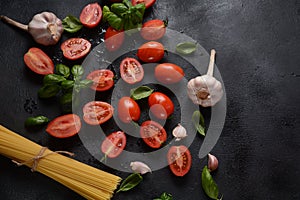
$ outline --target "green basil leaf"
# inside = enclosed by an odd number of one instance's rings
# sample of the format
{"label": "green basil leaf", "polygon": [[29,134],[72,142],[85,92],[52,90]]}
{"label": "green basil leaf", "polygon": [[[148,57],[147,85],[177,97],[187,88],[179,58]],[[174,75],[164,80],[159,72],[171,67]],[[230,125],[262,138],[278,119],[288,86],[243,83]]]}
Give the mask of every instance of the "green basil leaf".
{"label": "green basil leaf", "polygon": [[204,136],[205,136],[205,127],[204,118],[200,111],[198,110],[194,111],[194,112],[192,116],[192,119],[191,120],[195,128],[198,132],[199,133]]}
{"label": "green basil leaf", "polygon": [[73,89],[74,83],[74,81],[72,80],[66,80],[62,82],[61,81],[61,86],[64,91],[68,91]]}
{"label": "green basil leaf", "polygon": [[29,126],[38,126],[43,125],[49,122],[50,121],[47,117],[43,116],[37,116],[35,117],[31,117],[27,118],[25,122],[25,126],[31,127]]}
{"label": "green basil leaf", "polygon": [[145,98],[149,96],[153,93],[154,90],[149,87],[145,86],[141,86],[137,88],[135,88],[130,90],[130,97],[135,100],[137,100]]}
{"label": "green basil leaf", "polygon": [[52,84],[57,84],[65,80],[66,80],[63,76],[55,74],[47,74],[49,75],[45,75],[43,79],[43,84],[45,85],[49,84],[47,85]]}
{"label": "green basil leaf", "polygon": [[119,190],[118,189],[117,193],[122,191],[126,191],[130,190],[138,185],[143,179],[143,178],[140,174],[136,173],[134,173],[130,175],[121,183]]}
{"label": "green basil leaf", "polygon": [[56,74],[64,76],[66,78],[68,78],[70,75],[70,68],[65,65],[61,64],[57,64],[56,67]]}
{"label": "green basil leaf", "polygon": [[80,30],[83,26],[79,19],[74,16],[70,15],[69,15],[63,19],[62,24],[65,31],[72,33],[74,33]]}
{"label": "green basil leaf", "polygon": [[123,28],[123,21],[121,17],[120,17],[116,14],[110,11],[110,10],[108,6],[104,6],[103,9],[103,20],[108,22],[114,29],[118,30],[122,30]]}
{"label": "green basil leaf", "polygon": [[79,81],[79,83],[78,84],[80,88],[85,88],[89,87],[93,84],[93,80],[86,79]]}
{"label": "green basil leaf", "polygon": [[205,166],[202,171],[202,187],[207,196],[208,196],[213,199],[218,200],[219,193],[219,189],[218,189],[217,185],[213,179],[207,166]]}
{"label": "green basil leaf", "polygon": [[60,90],[60,86],[56,84],[52,84],[54,85],[45,85],[38,90],[38,96],[41,98],[50,98],[56,96],[56,95]]}
{"label": "green basil leaf", "polygon": [[60,104],[63,111],[63,112],[68,113],[66,112],[71,112],[72,110],[73,94],[72,92],[67,92],[69,93],[66,93],[60,97]]}
{"label": "green basil leaf", "polygon": [[111,8],[111,12],[112,12],[119,16],[120,17],[122,17],[122,14],[128,11],[128,7],[126,6],[122,3],[115,3],[113,4],[112,4]]}
{"label": "green basil leaf", "polygon": [[84,70],[82,66],[80,65],[74,65],[71,70],[73,77],[74,80],[80,79],[84,73]]}
{"label": "green basil leaf", "polygon": [[187,55],[192,53],[196,51],[197,45],[196,43],[188,42],[183,42],[185,43],[180,43],[176,45],[176,52],[181,53],[179,54]]}

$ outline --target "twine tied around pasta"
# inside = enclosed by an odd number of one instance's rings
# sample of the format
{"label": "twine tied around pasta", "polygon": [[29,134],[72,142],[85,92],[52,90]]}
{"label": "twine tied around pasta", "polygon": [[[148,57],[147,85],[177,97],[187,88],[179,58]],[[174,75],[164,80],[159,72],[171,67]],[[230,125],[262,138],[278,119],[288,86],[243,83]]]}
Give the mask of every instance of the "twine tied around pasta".
{"label": "twine tied around pasta", "polygon": [[41,159],[52,154],[58,153],[61,154],[65,154],[70,156],[74,156],[74,153],[73,153],[66,151],[53,151],[49,153],[45,154],[43,153],[49,148],[45,147],[42,147],[41,149],[36,156],[28,160],[23,162],[19,162],[14,160],[11,161],[16,164],[18,165],[16,166],[22,166],[31,162],[32,162],[31,172],[32,170],[32,172],[36,171],[38,164],[40,160]]}

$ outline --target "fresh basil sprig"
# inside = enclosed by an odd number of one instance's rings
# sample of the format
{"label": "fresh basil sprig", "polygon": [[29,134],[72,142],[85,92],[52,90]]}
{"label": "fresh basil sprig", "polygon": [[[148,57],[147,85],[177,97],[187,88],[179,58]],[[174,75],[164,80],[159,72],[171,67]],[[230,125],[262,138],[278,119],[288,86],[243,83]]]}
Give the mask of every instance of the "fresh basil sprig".
{"label": "fresh basil sprig", "polygon": [[64,30],[70,33],[74,33],[80,30],[83,26],[79,19],[74,16],[70,15],[66,16],[62,21],[62,23]]}
{"label": "fresh basil sprig", "polygon": [[205,125],[204,118],[200,111],[198,110],[194,111],[194,112],[192,116],[192,120],[191,120],[193,124],[198,132],[200,134],[204,136],[205,136]]}
{"label": "fresh basil sprig", "polygon": [[219,200],[223,199],[221,198],[223,197],[219,198],[219,190],[217,185],[213,179],[207,166],[206,165],[203,169],[201,178],[202,180],[202,187],[207,196],[208,196],[212,199]]}
{"label": "fresh basil sprig", "polygon": [[117,193],[123,191],[123,192],[126,191],[130,190],[138,185],[143,179],[143,177],[138,173],[134,173],[132,174],[131,174],[123,181],[122,182],[119,189],[118,188]]}
{"label": "fresh basil sprig", "polygon": [[186,55],[191,54],[196,51],[197,47],[197,43],[189,42],[182,42],[184,43],[180,43],[176,45],[176,52],[177,52],[181,54]]}
{"label": "fresh basil sprig", "polygon": [[135,100],[137,100],[145,98],[149,96],[153,93],[154,90],[147,86],[139,86],[141,87],[131,89],[130,92],[130,97]]}
{"label": "fresh basil sprig", "polygon": [[159,198],[152,199],[155,200],[173,200],[173,198],[171,194],[164,192],[164,194],[163,192]]}

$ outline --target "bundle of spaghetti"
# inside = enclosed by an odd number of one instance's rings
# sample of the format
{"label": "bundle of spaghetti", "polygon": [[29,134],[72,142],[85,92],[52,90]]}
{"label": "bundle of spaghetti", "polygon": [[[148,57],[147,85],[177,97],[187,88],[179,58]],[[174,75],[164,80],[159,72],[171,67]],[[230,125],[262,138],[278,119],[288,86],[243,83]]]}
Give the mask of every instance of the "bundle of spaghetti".
{"label": "bundle of spaghetti", "polygon": [[[25,165],[32,168],[35,163],[34,170],[39,172],[57,181],[86,198],[87,199],[105,200],[110,199],[121,180],[121,178],[107,172],[95,168],[50,150],[37,144],[6,128],[0,125],[0,154],[1,154],[15,161],[21,165]],[[43,150],[42,155],[41,154],[41,149]]]}

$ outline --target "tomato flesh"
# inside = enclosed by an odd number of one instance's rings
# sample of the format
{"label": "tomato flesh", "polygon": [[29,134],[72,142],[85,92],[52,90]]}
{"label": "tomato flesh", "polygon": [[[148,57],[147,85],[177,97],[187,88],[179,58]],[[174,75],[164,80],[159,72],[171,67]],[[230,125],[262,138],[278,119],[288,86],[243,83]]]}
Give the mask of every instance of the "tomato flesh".
{"label": "tomato flesh", "polygon": [[49,123],[46,129],[46,132],[55,137],[60,138],[67,138],[72,136],[76,134],[80,131],[81,127],[81,122],[80,117],[74,114],[68,114],[56,118]]}
{"label": "tomato flesh", "polygon": [[164,56],[164,46],[160,43],[155,41],[152,41],[148,42],[139,47],[137,53],[138,58],[144,62],[150,63],[159,62]]}
{"label": "tomato flesh", "polygon": [[91,89],[92,89],[96,91],[104,91],[109,90],[114,84],[114,80],[113,82],[114,75],[112,71],[107,69],[104,69],[100,70],[96,70],[90,73],[87,77],[87,79],[92,80],[93,82],[92,86],[91,84]]}
{"label": "tomato flesh", "polygon": [[182,68],[172,63],[164,63],[157,65],[155,68],[155,76],[157,80],[165,84],[172,84],[180,82],[183,78],[184,76],[184,72]]}
{"label": "tomato flesh", "polygon": [[92,125],[97,125],[102,124],[109,120],[112,117],[113,113],[113,107],[109,104],[105,102],[99,101],[92,101],[88,103],[83,107],[83,118],[86,123]]}
{"label": "tomato flesh", "polygon": [[93,3],[85,6],[81,12],[80,17],[80,21],[85,27],[92,28],[96,27],[100,22],[102,17],[102,10],[99,4],[97,3]]}
{"label": "tomato flesh", "polygon": [[136,59],[132,58],[126,58],[121,62],[120,67],[120,71],[122,79],[126,82],[130,84],[134,84],[139,82],[143,79],[144,75],[144,71],[142,66]]}
{"label": "tomato flesh", "polygon": [[75,60],[81,58],[85,56],[90,52],[91,48],[91,43],[88,41],[82,38],[70,38],[62,43],[61,48],[61,49],[63,52],[64,57],[70,60]]}
{"label": "tomato flesh", "polygon": [[132,5],[134,6],[138,4],[143,3],[145,4],[146,9],[151,7],[156,1],[157,0],[132,0]]}
{"label": "tomato flesh", "polygon": [[189,171],[191,167],[192,159],[190,152],[186,146],[181,145],[179,146],[172,146],[169,150],[167,156],[169,166],[172,172],[177,176],[181,176],[181,177],[187,174]]}
{"label": "tomato flesh", "polygon": [[107,157],[112,158],[119,156],[125,147],[126,143],[126,135],[121,131],[116,131],[118,132],[114,132],[107,136],[104,141],[103,141],[101,146],[101,150]]}
{"label": "tomato flesh", "polygon": [[119,100],[118,107],[118,116],[121,121],[125,123],[129,123],[132,121],[138,121],[140,117],[141,112],[139,107],[137,103],[132,99],[129,97],[123,97]]}
{"label": "tomato flesh", "polygon": [[140,32],[141,36],[146,40],[157,40],[161,38],[165,35],[166,31],[166,22],[162,20],[156,19],[152,20],[150,20],[144,23]]}
{"label": "tomato flesh", "polygon": [[106,48],[110,51],[115,51],[119,49],[122,45],[125,37],[125,35],[124,31],[119,31],[111,27],[109,27],[106,31],[104,36]]}
{"label": "tomato flesh", "polygon": [[151,94],[148,99],[148,103],[150,107],[150,110],[156,118],[161,119],[167,119],[174,111],[174,105],[172,101],[169,97],[164,94],[160,92],[155,92]]}
{"label": "tomato flesh", "polygon": [[152,148],[160,148],[162,144],[166,141],[167,137],[167,134],[164,128],[158,123],[154,121],[150,121],[150,120],[142,123],[140,130],[140,134],[143,140],[146,144]]}
{"label": "tomato flesh", "polygon": [[45,75],[54,73],[54,64],[53,62],[46,53],[44,53],[41,49],[33,47],[34,48],[30,48],[26,54],[24,54],[24,61],[27,67],[37,74]]}

